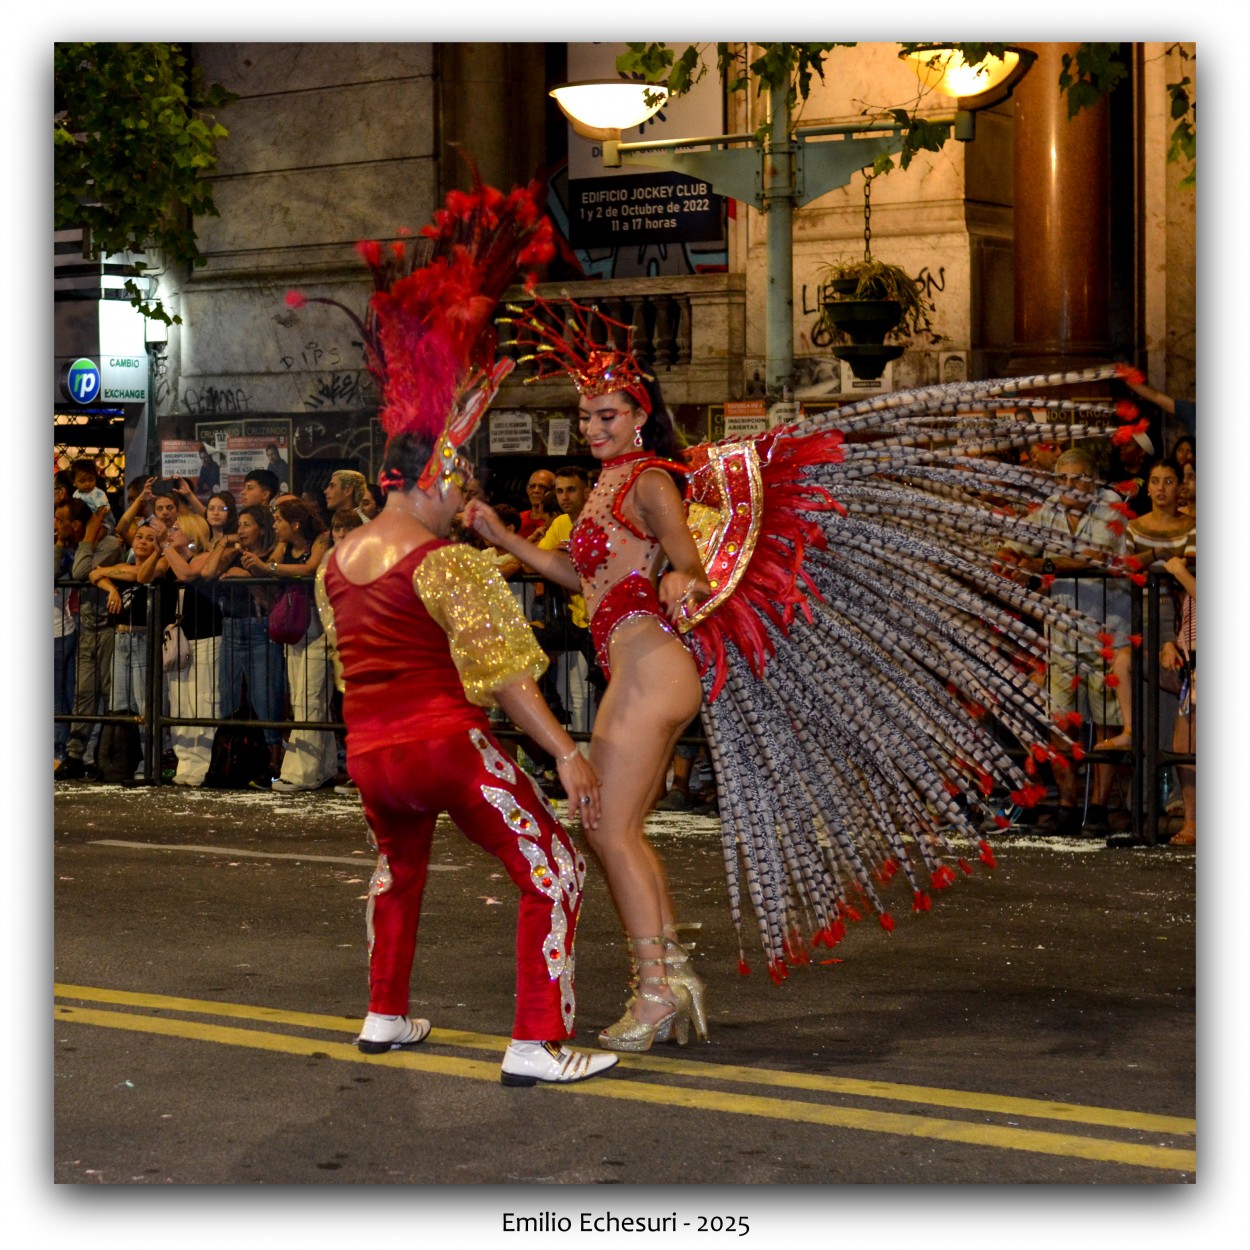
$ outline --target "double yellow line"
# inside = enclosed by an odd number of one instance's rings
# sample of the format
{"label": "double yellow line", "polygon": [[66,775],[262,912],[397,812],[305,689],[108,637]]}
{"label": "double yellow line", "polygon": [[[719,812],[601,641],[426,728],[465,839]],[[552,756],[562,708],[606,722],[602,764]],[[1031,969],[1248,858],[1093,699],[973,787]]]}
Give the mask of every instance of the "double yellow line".
{"label": "double yellow line", "polygon": [[[1195,1173],[1194,1119],[974,1092],[807,1074],[645,1055],[622,1056],[622,1069],[661,1076],[663,1080],[599,1080],[556,1089],[562,1094],[646,1103],[968,1144],[1187,1173]],[[58,1022],[90,1025],[303,1056],[320,1055],[341,1061],[393,1067],[465,1079],[498,1081],[498,1060],[508,1038],[434,1028],[429,1039],[432,1046],[492,1052],[488,1061],[422,1050],[363,1057],[351,1041],[332,1041],[287,1030],[309,1030],[354,1038],[359,1023],[351,1018],[57,983],[54,1013]],[[945,1118],[880,1109],[876,1102],[947,1108],[976,1118]],[[722,1086],[750,1087],[870,1102],[865,1106],[750,1093]],[[198,1016],[279,1026],[282,1032],[181,1018]],[[1017,1120],[1043,1121],[1084,1130],[1104,1130],[1118,1135],[1018,1126]],[[671,1077],[713,1085],[678,1085]]]}

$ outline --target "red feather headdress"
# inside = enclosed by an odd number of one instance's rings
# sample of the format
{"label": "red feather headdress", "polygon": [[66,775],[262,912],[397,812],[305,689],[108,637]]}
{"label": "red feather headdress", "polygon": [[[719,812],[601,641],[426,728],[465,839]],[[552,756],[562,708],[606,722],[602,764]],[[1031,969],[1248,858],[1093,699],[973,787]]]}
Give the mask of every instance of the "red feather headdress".
{"label": "red feather headdress", "polygon": [[632,352],[633,327],[606,315],[593,305],[580,304],[565,292],[565,299],[553,303],[534,293],[532,304],[525,307],[507,305],[512,318],[500,318],[500,323],[515,325],[515,345],[527,354],[519,356],[519,362],[535,361],[536,374],[526,379],[526,383],[538,382],[562,373],[569,375],[580,395],[593,398],[621,390],[631,395],[647,414],[651,412],[652,400],[644,383],[653,379]]}
{"label": "red feather headdress", "polygon": [[383,391],[380,419],[389,437],[410,431],[436,438],[435,450],[417,483],[424,488],[436,481],[444,493],[453,474],[459,448],[469,439],[514,362],[494,359],[498,340],[491,320],[504,291],[533,266],[546,263],[554,254],[550,221],[541,214],[542,186],[536,181],[507,195],[481,182],[475,170],[471,192],[452,191],[420,237],[391,243],[361,242],[355,248],[373,274],[375,290],[363,319],[335,300],[288,293],[287,303],[296,308],[307,302],[328,303],[347,313],[360,332],[368,365]]}

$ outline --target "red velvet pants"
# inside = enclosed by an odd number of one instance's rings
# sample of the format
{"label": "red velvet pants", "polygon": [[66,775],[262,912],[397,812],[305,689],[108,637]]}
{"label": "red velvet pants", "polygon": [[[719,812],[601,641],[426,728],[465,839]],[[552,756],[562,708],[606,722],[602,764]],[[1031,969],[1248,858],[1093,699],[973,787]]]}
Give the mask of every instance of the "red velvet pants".
{"label": "red velvet pants", "polygon": [[515,1039],[559,1040],[572,1036],[574,1024],[573,941],[585,871],[584,861],[531,778],[502,751],[489,733],[473,727],[445,737],[406,742],[351,755],[349,768],[362,796],[364,811],[387,865],[374,878],[369,1011],[387,1015],[408,1014],[410,980],[433,831],[438,815],[444,810],[466,836],[498,858],[521,892],[518,914]]}

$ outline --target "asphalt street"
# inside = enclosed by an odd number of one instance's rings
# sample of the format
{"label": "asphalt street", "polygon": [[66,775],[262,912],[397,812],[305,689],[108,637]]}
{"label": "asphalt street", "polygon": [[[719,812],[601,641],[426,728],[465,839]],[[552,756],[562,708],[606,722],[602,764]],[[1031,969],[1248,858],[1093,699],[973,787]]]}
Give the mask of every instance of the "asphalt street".
{"label": "asphalt street", "polygon": [[[1005,1185],[1189,1185],[1196,1174],[1195,852],[1186,848],[1109,850],[1099,843],[1005,836],[997,841],[998,867],[958,881],[927,913],[911,914],[904,886],[892,901],[900,923],[890,935],[868,920],[778,986],[767,977],[752,933],[743,934],[752,975],[740,976],[715,818],[656,813],[650,827],[684,919],[697,926],[697,963],[708,984],[711,1041],[627,1058],[613,1075],[572,1088],[503,1089],[497,1065],[512,1019],[514,898],[496,863],[448,826],[437,835],[414,978],[413,1011],[431,1018],[435,1032],[420,1050],[370,1059],[351,1045],[366,1000],[365,893],[373,861],[358,800],[326,793],[294,796],[59,783],[55,794],[54,1178],[60,1185],[542,1185],[517,1212],[563,1211],[580,1186],[639,1186],[614,1206],[661,1216],[688,1199],[658,1186]],[[627,954],[598,867],[592,861],[578,942],[578,1045],[620,1014]],[[703,1200],[683,1217],[686,1223],[734,1212]],[[500,1227],[503,1188],[485,1200],[491,1228]]]}

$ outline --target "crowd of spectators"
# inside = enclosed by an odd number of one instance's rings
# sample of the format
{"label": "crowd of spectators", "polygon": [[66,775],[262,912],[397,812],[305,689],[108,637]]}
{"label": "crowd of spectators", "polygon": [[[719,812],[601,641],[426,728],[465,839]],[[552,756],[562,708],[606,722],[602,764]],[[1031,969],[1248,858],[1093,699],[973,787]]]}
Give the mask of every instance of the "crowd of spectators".
{"label": "crowd of spectators", "polygon": [[[327,727],[332,711],[329,647],[313,602],[313,578],[332,540],[376,515],[381,494],[356,471],[338,470],[310,506],[287,491],[289,472],[275,445],[267,449],[268,467],[248,473],[236,496],[219,483],[143,476],[128,482],[124,508],[114,512],[93,461],[81,460],[54,475],[54,713],[70,719],[54,721],[54,776],[59,779],[146,780],[146,761],[153,757],[164,778],[181,785],[245,784],[284,792],[351,784],[339,766],[342,744]],[[146,743],[149,693],[159,688],[167,723],[161,743]],[[163,682],[151,681],[152,659],[163,668]],[[148,634],[159,619],[160,640]]]}
{"label": "crowd of spectators", "polygon": [[[172,720],[154,754],[177,785],[221,784],[234,756],[221,748],[248,737],[260,760],[244,783],[286,792],[352,784],[342,769],[343,739],[325,726],[340,719],[331,674],[331,653],[312,600],[312,580],[332,544],[376,515],[385,500],[379,488],[355,470],[337,469],[322,488],[291,495],[289,468],[274,444],[266,449],[268,467],[248,473],[237,498],[217,481],[134,478],[116,518],[91,460],[80,460],[54,477],[54,711],[55,776],[72,779],[114,772],[143,779],[146,742],[133,721],[114,750],[114,726],[85,719],[109,713],[146,717],[150,658],[147,586],[156,586],[161,626],[177,623],[185,640],[185,661],[165,666],[164,711]],[[1169,738],[1173,751],[1188,755],[1196,749],[1196,454],[1193,405],[1171,400],[1129,375],[1129,387],[1184,424],[1167,454],[1151,460],[1153,441],[1142,433],[1130,442],[1041,443],[1029,449],[1027,466],[1054,479],[1053,491],[1031,517],[1037,541],[1014,542],[997,553],[1004,571],[1101,621],[1103,647],[1085,651],[1061,630],[1052,631],[1044,682],[1054,723],[1095,753],[1086,769],[1058,732],[1051,775],[1056,801],[1042,817],[1053,833],[1094,837],[1107,833],[1115,783],[1132,742],[1133,677],[1144,656],[1157,656],[1163,686],[1179,699]],[[487,547],[552,662],[542,688],[559,721],[584,744],[604,685],[581,596],[545,584],[513,557]],[[523,488],[528,503],[491,499],[503,523],[550,550],[565,547],[594,482],[580,464],[564,461],[532,470]],[[1074,575],[1119,556],[1121,572],[1138,581],[1148,568],[1166,575],[1159,637],[1130,637],[1128,579]],[[697,793],[697,746],[679,745],[662,809],[715,811],[715,793]],[[1174,841],[1192,845],[1196,832],[1195,768],[1178,767],[1180,798],[1171,808],[1184,822]],[[550,766],[533,745],[521,743],[538,772]],[[483,549],[477,534],[461,529],[452,536]],[[483,483],[475,478],[468,493],[485,497]]]}
{"label": "crowd of spectators", "polygon": [[[1190,419],[1169,453],[1147,461],[1156,450],[1149,436],[1141,432],[1123,443],[1097,439],[1064,448],[1052,443],[1031,449],[1030,464],[1054,477],[1054,490],[1028,518],[1036,528],[1036,541],[1013,541],[996,554],[1003,572],[1035,588],[1046,587],[1054,598],[1102,624],[1097,648],[1079,642],[1063,629],[1048,630],[1048,662],[1044,675],[1050,712],[1057,729],[1051,772],[1057,803],[1041,817],[1050,830],[1064,836],[1106,837],[1112,831],[1111,792],[1133,745],[1133,688],[1144,662],[1161,674],[1160,687],[1181,697],[1169,743],[1175,753],[1192,754],[1196,741],[1192,671],[1196,632],[1196,571],[1195,448],[1192,405],[1176,404],[1130,377],[1131,388],[1170,414],[1182,407]],[[1150,571],[1159,574],[1159,632],[1130,633],[1131,582],[1145,585]],[[1171,841],[1181,846],[1194,844],[1196,825],[1194,767],[1177,767],[1181,796],[1167,811],[1185,820]],[[1116,576],[1077,576],[1110,567]],[[1085,769],[1075,767],[1088,750],[1093,752]],[[1189,467],[1178,464],[1178,451]]]}

